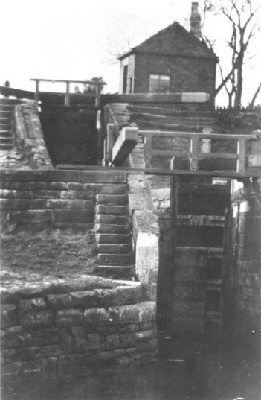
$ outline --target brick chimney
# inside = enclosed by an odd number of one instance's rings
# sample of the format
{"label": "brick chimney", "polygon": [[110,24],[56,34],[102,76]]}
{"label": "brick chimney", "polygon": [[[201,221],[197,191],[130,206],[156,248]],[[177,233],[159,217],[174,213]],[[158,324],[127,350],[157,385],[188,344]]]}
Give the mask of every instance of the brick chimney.
{"label": "brick chimney", "polygon": [[201,39],[202,35],[201,28],[201,16],[199,12],[199,3],[197,2],[192,2],[191,8],[190,25],[190,32],[199,39]]}

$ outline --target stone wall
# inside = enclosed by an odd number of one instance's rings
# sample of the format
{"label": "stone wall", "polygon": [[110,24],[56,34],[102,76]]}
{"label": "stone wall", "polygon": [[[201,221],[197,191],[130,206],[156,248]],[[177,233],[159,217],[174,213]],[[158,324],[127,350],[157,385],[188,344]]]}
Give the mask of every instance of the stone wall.
{"label": "stone wall", "polygon": [[0,176],[0,202],[2,227],[11,226],[27,225],[40,228],[51,226],[55,227],[83,225],[92,227],[94,222],[94,216],[95,194],[103,192],[104,185],[110,185],[117,182],[121,183],[126,181],[126,173],[121,171],[117,172],[113,171],[70,171],[54,170],[45,171],[41,170],[35,171],[8,171],[2,170]]}
{"label": "stone wall", "polygon": [[135,270],[136,276],[143,286],[147,297],[155,301],[157,300],[158,273],[159,265],[159,249],[158,238],[159,234],[158,223],[158,218],[153,208],[150,189],[146,182],[145,174],[131,174],[128,176],[129,192],[129,206],[132,217],[133,240],[135,249]]}
{"label": "stone wall", "polygon": [[108,280],[92,277],[85,280],[67,282],[58,280],[56,284],[28,285],[21,289],[3,289],[1,293],[1,304],[2,324],[1,328],[2,364],[2,373],[4,377],[19,375],[26,376],[36,373],[52,375],[57,374],[63,376],[85,366],[109,364],[115,364],[119,365],[154,357],[157,353],[156,316],[156,309],[155,302],[149,301],[144,301],[140,283]]}
{"label": "stone wall", "polygon": [[27,161],[31,169],[51,169],[52,165],[43,135],[43,133],[39,117],[37,106],[35,102],[30,101],[23,104],[20,104],[15,107],[15,142],[17,150],[21,153],[21,157],[23,161]]}

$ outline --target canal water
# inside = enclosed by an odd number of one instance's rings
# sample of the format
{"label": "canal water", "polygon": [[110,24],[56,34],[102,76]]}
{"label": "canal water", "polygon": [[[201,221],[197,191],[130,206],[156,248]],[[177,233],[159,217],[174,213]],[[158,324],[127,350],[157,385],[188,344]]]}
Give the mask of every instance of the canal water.
{"label": "canal water", "polygon": [[168,337],[163,337],[160,342],[160,353],[157,361],[138,365],[85,369],[79,373],[65,376],[41,377],[30,377],[23,381],[3,382],[2,395],[2,400],[148,400],[261,400],[261,359],[259,346],[237,346],[233,344],[216,342],[211,343],[174,340]]}

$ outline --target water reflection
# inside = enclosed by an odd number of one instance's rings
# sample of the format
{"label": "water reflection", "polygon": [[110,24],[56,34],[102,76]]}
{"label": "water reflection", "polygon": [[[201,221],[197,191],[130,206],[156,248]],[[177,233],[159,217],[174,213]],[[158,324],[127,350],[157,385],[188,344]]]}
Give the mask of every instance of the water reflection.
{"label": "water reflection", "polygon": [[110,400],[223,400],[261,400],[261,363],[259,351],[241,347],[233,347],[227,343],[210,343],[172,340],[168,337],[160,341],[160,356],[156,362],[139,366],[113,367],[96,368],[83,370],[78,374],[71,376],[54,377],[47,380],[40,378],[28,379],[22,382],[13,383],[6,383],[2,393],[2,400]]}

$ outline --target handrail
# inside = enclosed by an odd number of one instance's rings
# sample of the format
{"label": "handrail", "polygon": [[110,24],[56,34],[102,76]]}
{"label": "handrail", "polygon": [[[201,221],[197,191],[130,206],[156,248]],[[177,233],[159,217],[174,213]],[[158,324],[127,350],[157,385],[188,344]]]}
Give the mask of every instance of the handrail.
{"label": "handrail", "polygon": [[[236,160],[236,173],[244,173],[246,168],[246,142],[249,140],[256,140],[258,135],[252,134],[230,134],[195,132],[183,132],[155,130],[139,130],[139,134],[145,137],[144,151],[145,153],[145,163],[147,168],[151,167],[153,155],[173,157],[180,155],[180,152],[169,150],[157,150],[152,148],[152,137],[161,137],[184,138],[190,140],[190,150],[186,153],[190,161],[190,171],[199,171],[199,160],[208,159],[221,159]],[[200,141],[202,139],[206,139],[233,140],[237,142],[237,153],[221,153],[201,152]]]}
{"label": "handrail", "polygon": [[66,87],[65,92],[65,106],[68,107],[70,106],[70,84],[73,83],[83,84],[87,84],[94,87],[95,88],[96,96],[96,106],[99,107],[100,103],[100,97],[103,86],[107,84],[102,80],[77,80],[70,79],[72,80],[55,79],[37,78],[33,78],[30,80],[35,81],[35,100],[39,102],[40,86],[40,82],[61,83],[65,83]]}
{"label": "handrail", "polygon": [[144,136],[154,136],[175,137],[187,137],[188,139],[194,137],[192,136],[197,136],[204,139],[222,139],[227,140],[248,139],[253,139],[253,140],[257,139],[257,136],[252,134],[232,134],[216,133],[194,132],[174,131],[152,130],[139,130],[139,134],[140,134]]}

